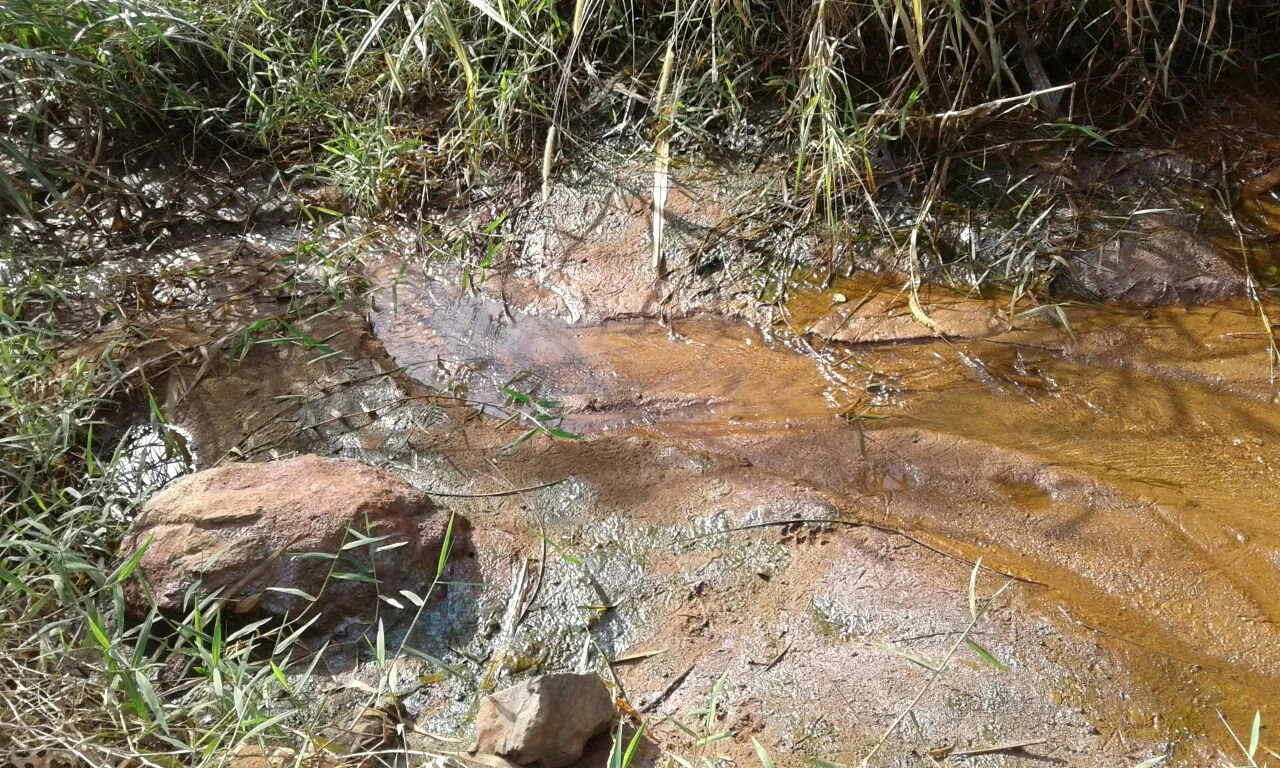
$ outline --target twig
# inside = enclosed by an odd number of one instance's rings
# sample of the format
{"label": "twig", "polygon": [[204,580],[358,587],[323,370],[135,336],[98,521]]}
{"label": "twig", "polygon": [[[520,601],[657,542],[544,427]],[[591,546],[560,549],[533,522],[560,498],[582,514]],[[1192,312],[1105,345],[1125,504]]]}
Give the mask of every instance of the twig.
{"label": "twig", "polygon": [[528,508],[536,514],[539,526],[539,532],[542,548],[537,579],[532,592],[528,597],[517,617],[512,629],[522,623],[529,610],[537,600],[543,585],[545,575],[548,550],[548,540],[546,534],[544,521],[542,515],[524,494],[524,490],[532,490],[545,487],[563,482],[566,478],[550,483],[526,489],[516,489],[514,484],[506,474],[501,470],[493,459],[489,459],[490,464],[498,475],[509,485],[513,488],[512,493],[520,496]]}
{"label": "twig", "polygon": [[761,674],[768,671],[782,661],[794,645],[794,641],[788,641],[787,645],[777,654],[773,658],[767,662],[748,661],[748,663],[754,666],[759,666],[763,667],[760,671]]}
{"label": "twig", "polygon": [[691,665],[676,677],[659,695],[639,709],[638,711],[642,713],[650,712],[654,710],[669,697],[684,681],[697,665]]}
{"label": "twig", "polygon": [[482,498],[501,497],[515,495],[521,495],[526,492],[548,488],[564,482],[569,478],[561,479],[522,488],[513,488],[509,490],[483,493],[455,493],[439,492],[430,490],[424,491],[427,495],[440,497],[457,498]]}
{"label": "twig", "polygon": [[948,756],[974,756],[1009,751],[1020,750],[1030,746],[1034,746],[1047,743],[1047,739],[1043,738],[1004,742],[993,745],[966,749],[951,750]]}
{"label": "twig", "polygon": [[605,652],[588,628],[586,633],[590,642],[600,656],[606,666],[617,693],[617,698],[627,701],[629,698],[621,681],[618,677],[614,668],[614,664]]}
{"label": "twig", "polygon": [[[1074,82],[1062,85],[1040,89],[1023,94],[996,99],[969,107],[919,116],[923,119],[946,120],[975,115],[990,115],[996,108],[1010,106],[1009,112],[1013,107],[1027,105],[1041,96],[1056,94],[1062,91],[1074,88]],[[872,112],[872,116],[898,119],[902,116],[898,110],[882,110]]]}

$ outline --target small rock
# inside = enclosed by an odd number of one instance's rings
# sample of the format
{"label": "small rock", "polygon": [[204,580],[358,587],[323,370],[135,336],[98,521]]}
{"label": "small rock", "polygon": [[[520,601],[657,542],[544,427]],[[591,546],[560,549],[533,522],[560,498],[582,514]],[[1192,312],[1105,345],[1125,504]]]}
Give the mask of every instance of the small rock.
{"label": "small rock", "polygon": [[476,741],[470,752],[500,756],[521,765],[537,764],[543,768],[562,768],[581,758],[586,741],[608,729],[616,715],[614,700],[599,675],[559,673],[536,677],[482,699],[476,718]]}
{"label": "small rock", "polygon": [[[233,464],[193,474],[176,482],[147,502],[122,545],[121,556],[126,559],[151,538],[138,567],[162,612],[172,615],[188,611],[187,592],[198,582],[202,596],[217,590],[230,601],[224,614],[235,613],[251,617],[298,617],[320,613],[313,630],[335,629],[346,621],[371,619],[380,594],[398,597],[401,588],[419,593],[434,575],[447,522],[426,496],[412,486],[384,472],[348,459],[331,459],[308,455],[283,461]],[[143,615],[150,607],[141,589],[132,583],[126,595],[132,615]],[[341,564],[331,557],[354,538],[348,529],[370,537],[383,537],[377,543],[344,550]],[[331,577],[330,571],[353,572],[360,568],[376,573],[379,584]],[[330,557],[302,558],[299,553],[323,553]],[[314,604],[297,593],[318,598]]]}
{"label": "small rock", "polygon": [[295,750],[285,747],[275,747],[269,752],[259,745],[251,744],[244,747],[231,757],[230,764],[231,768],[285,768],[294,764],[296,760],[297,754]]}

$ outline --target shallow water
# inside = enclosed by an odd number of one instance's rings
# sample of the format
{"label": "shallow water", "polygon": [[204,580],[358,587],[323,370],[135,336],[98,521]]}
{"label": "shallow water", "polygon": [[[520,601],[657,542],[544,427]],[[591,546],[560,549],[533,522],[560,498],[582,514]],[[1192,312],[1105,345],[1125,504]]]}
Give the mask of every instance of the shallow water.
{"label": "shallow water", "polygon": [[941,549],[1042,585],[1039,600],[1088,627],[1144,650],[1133,671],[1165,699],[1167,716],[1185,728],[1200,728],[1205,706],[1244,717],[1261,707],[1266,718],[1280,686],[1280,598],[1273,586],[1280,575],[1280,423],[1267,318],[1280,317],[1277,307],[1250,304],[1137,311],[1078,305],[1010,315],[1007,296],[973,300],[936,289],[923,292],[921,306],[939,325],[965,334],[938,340],[914,317],[899,286],[851,280],[798,298],[760,326],[700,315],[666,322],[636,319],[578,326],[458,291],[453,279],[402,274],[395,305],[384,301],[374,316],[375,332],[395,360],[429,385],[452,387],[474,401],[502,403],[504,385],[563,403],[564,427],[589,435],[620,429],[739,461],[842,497],[856,517],[922,537]]}

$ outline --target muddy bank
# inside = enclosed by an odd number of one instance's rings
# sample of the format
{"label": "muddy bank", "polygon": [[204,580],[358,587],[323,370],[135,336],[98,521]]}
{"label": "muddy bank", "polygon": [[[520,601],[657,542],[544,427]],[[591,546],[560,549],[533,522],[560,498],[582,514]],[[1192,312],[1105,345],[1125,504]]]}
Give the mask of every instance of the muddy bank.
{"label": "muddy bank", "polygon": [[[268,298],[275,280],[347,274],[330,266],[294,267],[286,245],[220,287],[179,325],[162,305],[140,301],[130,343],[111,347],[120,359],[206,348],[206,356],[165,371],[163,408],[190,439],[199,466],[307,452],[358,458],[441,494],[494,493],[555,483],[519,495],[440,501],[472,520],[476,559],[450,564],[451,596],[410,635],[417,647],[465,674],[457,678],[426,664],[404,666],[405,679],[430,681],[407,702],[429,733],[462,738],[479,696],[533,671],[586,668],[615,674],[631,706],[688,720],[728,669],[720,716],[707,728],[738,734],[702,747],[674,726],[654,724],[658,750],[753,758],[752,735],[783,760],[808,755],[854,764],[902,713],[968,625],[971,564],[983,558],[978,597],[993,594],[1010,574],[1018,578],[968,638],[949,668],[884,745],[885,765],[927,752],[1033,741],[1006,764],[1054,758],[1086,766],[1170,753],[1174,765],[1199,765],[1230,745],[1214,711],[1242,725],[1258,707],[1269,722],[1278,673],[1270,582],[1277,534],[1262,511],[1275,507],[1276,420],[1265,322],[1280,315],[1269,303],[1138,310],[1067,304],[1038,307],[922,285],[916,310],[901,278],[885,274],[797,289],[785,304],[731,303],[713,292],[693,303],[618,303],[613,311],[570,315],[538,277],[495,271],[468,293],[459,272],[384,248],[369,256],[373,324],[337,306],[248,338],[236,332],[288,309]],[[513,416],[503,388],[561,402],[562,426],[589,437],[581,442],[537,440],[509,449],[522,429],[476,416]],[[336,646],[333,679],[372,674],[359,640]],[[211,248],[206,258],[242,262],[251,251]]]}
{"label": "muddy bank", "polygon": [[[707,312],[751,318],[758,305],[786,295],[798,281],[826,289],[833,278],[855,274],[916,274],[926,282],[974,292],[996,287],[1049,300],[1083,300],[1129,306],[1200,304],[1248,297],[1250,286],[1274,286],[1280,278],[1280,202],[1275,167],[1280,161],[1280,129],[1275,124],[1274,94],[1205,109],[1184,131],[1151,141],[1161,148],[1080,147],[1068,150],[1053,142],[1028,142],[967,170],[955,168],[942,181],[945,199],[922,211],[913,186],[923,183],[917,174],[890,174],[876,193],[876,212],[849,201],[848,217],[819,218],[811,208],[798,204],[789,159],[763,156],[750,163],[734,159],[716,164],[685,156],[671,171],[667,196],[655,228],[653,164],[634,148],[609,147],[568,167],[549,188],[546,202],[534,201],[501,213],[501,249],[471,260],[488,265],[489,291],[539,314],[553,313],[577,323],[640,316],[681,316]],[[478,234],[500,218],[498,211],[479,211],[464,217],[461,229]]]}
{"label": "muddy bank", "polygon": [[[408,659],[397,665],[400,685],[424,684],[405,703],[433,750],[457,748],[447,737],[464,738],[478,697],[522,676],[541,671],[585,668],[615,675],[622,699],[649,715],[653,741],[644,754],[724,755],[745,763],[754,760],[753,736],[782,761],[809,755],[852,764],[873,747],[933,673],[921,666],[940,662],[968,625],[970,564],[938,551],[946,543],[858,526],[866,510],[853,497],[734,456],[720,445],[699,451],[688,438],[618,428],[579,442],[538,440],[505,450],[521,430],[476,417],[475,410],[421,388],[378,350],[359,318],[341,314],[312,319],[297,329],[344,352],[330,356],[298,344],[254,346],[232,369],[216,363],[194,381],[179,369],[189,393],[171,406],[174,422],[188,433],[202,465],[305,451],[352,457],[388,469],[437,494],[509,494],[476,498],[437,495],[440,507],[470,519],[473,557],[449,563],[449,594],[408,637],[412,645],[460,674]],[[968,636],[983,652],[962,644],[946,673],[882,747],[886,765],[932,750],[981,748],[1009,742],[1035,742],[1005,759],[1012,765],[1053,758],[1087,766],[1170,751],[1185,765],[1201,764],[1211,749],[1194,722],[1170,721],[1172,702],[1142,674],[1151,654],[1066,619],[1038,585],[1015,581]],[[362,700],[358,690],[341,688],[352,677],[374,685],[378,674],[357,638],[333,645],[323,665],[333,676],[325,706],[339,720]],[[714,413],[698,402],[660,411],[695,430],[710,426]],[[726,671],[718,716],[708,725],[697,715]],[[975,585],[978,600],[993,594],[1007,579],[985,571]],[[660,333],[639,347],[689,349],[691,344]],[[819,407],[793,430],[832,419],[819,389]],[[805,357],[757,343],[752,347],[774,351],[769,368]],[[690,739],[664,715],[697,724],[702,736]],[[761,398],[748,433],[771,422]],[[737,735],[699,746],[699,739],[723,731]]]}
{"label": "muddy bank", "polygon": [[[526,456],[515,454],[499,462],[503,475],[518,483],[562,476],[574,477],[573,502],[551,489],[479,514],[479,549],[497,560],[486,564],[505,584],[513,567],[538,549],[533,523],[545,524],[559,548],[580,559],[604,589],[561,604],[560,590],[580,591],[574,571],[551,554],[543,593],[515,647],[538,647],[550,637],[543,614],[573,610],[569,638],[587,629],[611,658],[640,657],[613,667],[631,705],[693,722],[703,735],[732,729],[737,737],[701,749],[669,723],[656,727],[669,754],[727,754],[746,764],[753,760],[749,737],[759,738],[777,758],[791,762],[807,755],[856,765],[931,676],[918,662],[938,663],[969,623],[968,566],[891,533],[816,522],[784,525],[792,521],[844,519],[841,500],[738,462],[666,448],[637,437],[599,437],[584,445],[561,444]],[[1033,597],[1035,586],[1015,585],[971,638],[994,658],[986,660],[967,646],[936,690],[915,705],[913,724],[885,742],[886,765],[929,750],[985,746],[1005,741],[1048,739],[1007,764],[1032,764],[1049,756],[1080,765],[1109,765],[1131,753],[1151,755],[1178,741],[1181,729],[1155,728],[1161,714],[1144,683],[1129,674],[1123,645],[1061,621]],[[719,679],[726,675],[722,716],[709,731],[697,726],[696,708],[704,707]],[[460,469],[484,477],[483,453],[455,451],[449,443],[438,447]],[[1188,739],[1177,751],[1187,765],[1204,761],[1206,744]],[[979,599],[1005,583],[998,575],[979,579]],[[603,596],[617,605],[600,617],[593,615]],[[569,640],[560,651],[575,656],[585,644]],[[562,658],[552,646],[543,663]]]}

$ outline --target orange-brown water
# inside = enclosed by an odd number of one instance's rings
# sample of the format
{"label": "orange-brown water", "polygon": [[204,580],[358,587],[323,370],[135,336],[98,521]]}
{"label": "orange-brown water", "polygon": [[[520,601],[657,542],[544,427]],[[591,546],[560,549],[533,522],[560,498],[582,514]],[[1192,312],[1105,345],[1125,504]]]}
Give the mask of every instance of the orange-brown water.
{"label": "orange-brown water", "polygon": [[856,517],[922,537],[939,548],[1043,585],[1041,598],[1068,618],[1134,647],[1133,669],[1166,697],[1166,718],[1195,729],[1215,707],[1243,718],[1259,707],[1269,717],[1280,686],[1280,414],[1273,374],[1271,323],[1280,309],[1252,304],[1139,311],[1074,305],[1010,313],[1007,298],[971,299],[934,289],[921,294],[921,307],[939,327],[965,335],[937,339],[911,309],[900,286],[851,281],[797,298],[758,327],[720,318],[616,321],[582,327],[519,311],[488,299],[460,296],[446,284],[417,278],[397,286],[398,304],[375,313],[375,330],[397,362],[432,384],[462,386],[473,400],[499,402],[504,384],[564,403],[566,427],[584,433],[622,429],[747,462],[762,470],[840,495]]}

